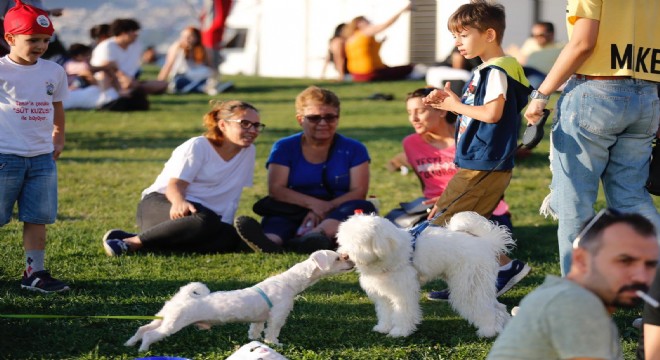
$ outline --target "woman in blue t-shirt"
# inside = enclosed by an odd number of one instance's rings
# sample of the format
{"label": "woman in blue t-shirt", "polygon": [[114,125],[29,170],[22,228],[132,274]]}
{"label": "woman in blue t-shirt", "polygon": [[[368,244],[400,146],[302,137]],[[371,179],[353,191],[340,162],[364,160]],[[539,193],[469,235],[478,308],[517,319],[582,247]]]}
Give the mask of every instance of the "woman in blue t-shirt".
{"label": "woman in blue t-shirt", "polygon": [[308,253],[321,249],[334,249],[336,245],[334,238],[340,223],[359,209],[366,213],[376,212],[374,206],[366,199],[369,183],[369,157],[366,147],[359,142],[336,133],[339,120],[340,102],[337,96],[331,91],[311,85],[296,97],[296,118],[303,131],[279,140],[273,146],[267,163],[269,196],[255,204],[254,211],[264,217],[260,225],[255,219],[246,216],[238,217],[234,223],[241,238],[256,251],[275,252],[286,250]]}

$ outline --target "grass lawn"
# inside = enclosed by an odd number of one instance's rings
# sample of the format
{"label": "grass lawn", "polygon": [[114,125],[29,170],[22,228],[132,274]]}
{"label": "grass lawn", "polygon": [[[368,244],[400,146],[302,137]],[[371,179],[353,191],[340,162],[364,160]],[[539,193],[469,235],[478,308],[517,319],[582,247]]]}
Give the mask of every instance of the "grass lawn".
{"label": "grass lawn", "polygon": [[[48,228],[46,265],[55,277],[68,281],[73,290],[65,294],[45,295],[20,290],[19,283],[24,261],[21,238],[22,224],[14,220],[0,229],[0,314],[127,315],[154,315],[179,287],[194,280],[206,283],[212,291],[247,287],[302,260],[305,256],[292,254],[271,255],[247,254],[187,255],[139,254],[115,258],[106,257],[101,246],[101,237],[110,227],[135,231],[135,210],[142,190],[153,182],[173,149],[188,138],[202,133],[201,118],[209,109],[207,95],[153,96],[151,111],[138,113],[114,113],[86,111],[67,111],[67,144],[59,163],[59,220]],[[376,322],[374,308],[358,285],[356,272],[322,280],[300,296],[279,338],[286,345],[275,349],[292,359],[485,359],[493,340],[476,338],[476,329],[460,318],[447,304],[421,300],[425,318],[417,332],[408,338],[393,339],[371,331]],[[259,108],[267,129],[257,140],[257,165],[254,188],[244,190],[238,215],[252,215],[251,204],[267,193],[265,162],[274,140],[298,131],[294,116],[294,97],[309,84],[317,84],[335,91],[343,102],[339,132],[366,143],[372,159],[370,193],[379,197],[383,213],[422,194],[414,174],[403,175],[386,171],[386,161],[401,150],[401,139],[411,131],[404,105],[405,94],[425,84],[411,81],[370,84],[343,84],[300,79],[270,79],[242,77],[226,77],[236,83],[236,89],[218,98],[246,100]],[[138,356],[137,347],[127,348],[122,345],[146,321],[94,319],[0,319],[0,358],[14,359],[130,359]],[[543,281],[545,273],[559,274],[556,240],[556,223],[539,215],[537,210],[548,191],[551,176],[548,166],[547,124],[546,138],[530,157],[518,163],[505,197],[511,206],[517,246],[512,255],[529,263],[534,271],[500,299],[509,309]],[[152,346],[148,356],[166,355],[200,359],[223,359],[247,341],[248,324],[230,324],[203,331],[190,327]],[[627,359],[632,359],[639,332],[630,326],[638,311],[619,311],[614,315],[623,337]],[[393,93],[395,101],[371,101],[364,98],[375,92]],[[426,285],[424,290],[439,289],[444,285],[439,281]],[[597,208],[605,206],[601,196]]]}

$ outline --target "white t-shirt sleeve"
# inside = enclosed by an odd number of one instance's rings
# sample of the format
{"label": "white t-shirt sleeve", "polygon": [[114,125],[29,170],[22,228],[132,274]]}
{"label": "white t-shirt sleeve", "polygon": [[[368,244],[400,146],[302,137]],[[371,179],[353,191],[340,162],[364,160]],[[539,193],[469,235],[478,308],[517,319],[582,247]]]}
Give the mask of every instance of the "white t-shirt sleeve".
{"label": "white t-shirt sleeve", "polygon": [[106,39],[97,45],[92,52],[92,56],[89,63],[93,66],[102,66],[111,60],[110,47],[109,47],[111,39]]}
{"label": "white t-shirt sleeve", "polygon": [[174,150],[171,157],[165,165],[163,172],[165,174],[170,178],[176,178],[185,181],[189,183],[193,182],[202,167],[207,161],[205,152],[200,150],[200,142],[196,141],[187,141]]}
{"label": "white t-shirt sleeve", "polygon": [[488,74],[487,86],[483,104],[486,104],[496,99],[501,95],[502,95],[506,101],[506,94],[508,85],[507,82],[507,75],[501,71],[497,69],[491,69]]}

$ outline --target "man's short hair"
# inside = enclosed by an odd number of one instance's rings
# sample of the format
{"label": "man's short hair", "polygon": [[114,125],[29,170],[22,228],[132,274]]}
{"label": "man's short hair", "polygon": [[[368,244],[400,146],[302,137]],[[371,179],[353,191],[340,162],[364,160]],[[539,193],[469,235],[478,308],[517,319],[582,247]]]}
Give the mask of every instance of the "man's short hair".
{"label": "man's short hair", "polygon": [[546,33],[554,34],[555,30],[554,29],[554,24],[551,22],[545,22],[541,21],[536,23],[535,24],[535,25],[539,25],[544,27],[546,31]]}
{"label": "man's short hair", "polygon": [[140,24],[136,20],[132,19],[116,19],[111,23],[110,28],[110,33],[114,36],[118,36],[122,34],[127,33],[131,31],[136,31],[140,29]]}
{"label": "man's short hair", "polygon": [[482,33],[491,28],[495,30],[497,43],[501,45],[506,25],[504,5],[498,3],[494,3],[484,0],[472,0],[470,3],[460,6],[450,17],[448,21],[448,29],[453,33],[458,33],[467,27],[475,28]]}
{"label": "man's short hair", "polygon": [[615,224],[627,224],[638,234],[645,237],[656,236],[655,227],[648,219],[637,213],[622,213],[614,209],[609,208],[603,210],[584,223],[578,236],[576,247],[585,248],[590,254],[594,255],[599,251],[602,246],[602,235],[605,229]]}

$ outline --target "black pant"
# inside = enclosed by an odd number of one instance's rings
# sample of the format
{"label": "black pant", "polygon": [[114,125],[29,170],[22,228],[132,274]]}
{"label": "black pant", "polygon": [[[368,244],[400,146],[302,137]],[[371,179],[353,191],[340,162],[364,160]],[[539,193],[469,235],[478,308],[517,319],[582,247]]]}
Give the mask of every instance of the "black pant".
{"label": "black pant", "polygon": [[223,253],[235,251],[242,242],[233,226],[222,222],[220,216],[202,205],[193,202],[197,212],[179,219],[171,220],[169,215],[171,204],[164,194],[155,192],[146,195],[138,205],[137,214],[137,224],[141,231],[139,236],[145,250],[161,250],[200,253]]}

